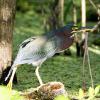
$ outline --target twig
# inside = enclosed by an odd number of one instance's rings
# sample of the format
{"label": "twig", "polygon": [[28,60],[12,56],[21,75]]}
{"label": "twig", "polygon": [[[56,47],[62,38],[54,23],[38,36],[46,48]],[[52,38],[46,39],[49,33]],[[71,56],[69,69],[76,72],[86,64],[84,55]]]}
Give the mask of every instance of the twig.
{"label": "twig", "polygon": [[[91,68],[89,55],[88,48],[88,31],[85,37],[85,51],[86,51],[84,55],[85,56],[87,56],[87,59],[89,70],[91,80],[91,84],[92,88],[94,88],[93,79],[92,72]],[[84,63],[85,63],[85,62],[84,61]]]}
{"label": "twig", "polygon": [[72,33],[76,33],[87,32],[91,32],[92,30],[93,29],[88,29],[84,28],[86,29],[81,29],[76,31],[72,31]]}
{"label": "twig", "polygon": [[93,32],[98,29],[98,28],[100,25],[100,21],[93,27],[91,32]]}

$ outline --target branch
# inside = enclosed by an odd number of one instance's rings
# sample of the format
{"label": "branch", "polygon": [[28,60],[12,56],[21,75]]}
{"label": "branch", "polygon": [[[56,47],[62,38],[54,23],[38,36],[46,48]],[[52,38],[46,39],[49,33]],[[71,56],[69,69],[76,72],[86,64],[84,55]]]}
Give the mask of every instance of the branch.
{"label": "branch", "polygon": [[96,11],[98,12],[98,8],[97,7],[92,0],[89,0],[89,1]]}
{"label": "branch", "polygon": [[92,31],[93,33],[96,29],[97,30],[100,25],[100,21],[93,27]]}
{"label": "branch", "polygon": [[87,32],[93,32],[97,30],[100,25],[100,21],[95,25],[94,24],[93,28],[84,28],[74,31],[72,31],[72,33],[76,33]]}

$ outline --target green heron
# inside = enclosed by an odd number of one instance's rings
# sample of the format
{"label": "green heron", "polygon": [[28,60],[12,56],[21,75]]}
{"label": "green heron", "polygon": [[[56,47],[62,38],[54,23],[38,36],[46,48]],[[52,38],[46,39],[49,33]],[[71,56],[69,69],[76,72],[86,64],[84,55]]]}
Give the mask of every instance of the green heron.
{"label": "green heron", "polygon": [[40,84],[41,85],[43,84],[42,80],[39,74],[39,69],[43,62],[47,59],[51,57],[57,53],[63,51],[67,48],[71,46],[73,42],[74,38],[73,34],[72,33],[74,25],[73,24],[69,24],[59,29],[54,30],[50,32],[48,32],[48,33],[41,36],[33,37],[30,38],[25,40],[20,46],[17,56],[15,59],[15,60],[12,66],[10,71],[5,80],[7,80],[11,73],[11,77],[10,80],[8,84],[8,86],[12,87],[12,84],[13,78],[18,66],[22,64],[32,64],[33,66],[37,66],[35,72],[37,77]]}

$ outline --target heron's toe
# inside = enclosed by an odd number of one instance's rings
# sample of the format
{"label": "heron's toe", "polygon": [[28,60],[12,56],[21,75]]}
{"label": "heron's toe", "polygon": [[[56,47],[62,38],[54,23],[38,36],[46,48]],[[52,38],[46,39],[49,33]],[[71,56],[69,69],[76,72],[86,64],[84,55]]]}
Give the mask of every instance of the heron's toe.
{"label": "heron's toe", "polygon": [[7,83],[7,88],[10,90],[12,90],[12,82],[10,80],[8,84]]}

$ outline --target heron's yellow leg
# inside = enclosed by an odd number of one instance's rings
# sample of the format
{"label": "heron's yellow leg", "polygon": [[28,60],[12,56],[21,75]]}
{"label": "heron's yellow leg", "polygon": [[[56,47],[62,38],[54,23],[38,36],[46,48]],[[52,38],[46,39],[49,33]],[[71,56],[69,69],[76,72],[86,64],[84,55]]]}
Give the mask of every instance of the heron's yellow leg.
{"label": "heron's yellow leg", "polygon": [[40,66],[37,66],[36,70],[35,71],[37,77],[40,84],[41,85],[43,85],[43,82],[39,74],[39,70]]}
{"label": "heron's yellow leg", "polygon": [[7,83],[7,88],[10,90],[12,90],[12,82],[10,80],[8,84]]}
{"label": "heron's yellow leg", "polygon": [[16,66],[13,70],[12,74],[11,75],[10,81],[8,82],[7,87],[11,90],[12,90],[12,86],[13,80],[17,67]]}

